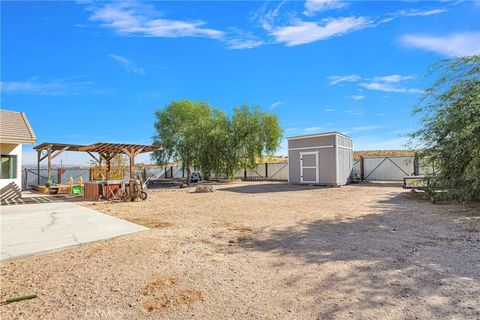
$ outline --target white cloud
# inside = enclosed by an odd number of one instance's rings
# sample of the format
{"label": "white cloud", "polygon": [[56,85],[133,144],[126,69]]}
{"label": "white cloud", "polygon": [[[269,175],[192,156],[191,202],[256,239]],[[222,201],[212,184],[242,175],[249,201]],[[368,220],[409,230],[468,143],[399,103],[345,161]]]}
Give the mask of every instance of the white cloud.
{"label": "white cloud", "polygon": [[399,16],[427,16],[439,14],[444,13],[448,11],[446,8],[440,8],[442,9],[422,10],[415,9],[407,10],[400,10],[398,13]]}
{"label": "white cloud", "polygon": [[328,108],[323,111],[327,112],[333,112],[336,110]]}
{"label": "white cloud", "polygon": [[[400,75],[396,74],[381,76],[376,76],[372,78],[361,77],[361,76],[354,74],[350,75],[342,76],[331,76],[327,77],[330,85],[336,85],[343,82],[357,82],[361,80],[365,82],[357,84],[362,88],[371,90],[387,92],[402,93],[420,93],[424,91],[414,88],[408,88],[401,85],[403,81],[414,79],[414,76],[408,75]],[[361,100],[365,98],[364,94],[361,93],[356,95],[351,96],[350,98],[356,100]],[[363,90],[359,90],[360,92]]]}
{"label": "white cloud", "polygon": [[305,3],[305,10],[303,13],[308,16],[312,16],[316,14],[317,13],[322,12],[327,10],[343,8],[347,5],[346,2],[341,1],[337,0],[307,0]]}
{"label": "white cloud", "polygon": [[145,69],[136,67],[134,63],[128,59],[122,56],[111,54],[110,53],[109,57],[119,63],[127,72],[132,73],[139,75],[145,75]]}
{"label": "white cloud", "polygon": [[69,78],[48,80],[46,81],[40,81],[37,77],[33,77],[25,81],[18,81],[0,82],[0,89],[2,92],[9,93],[35,94],[40,95],[75,95],[86,89],[94,83],[86,80],[85,81],[83,76],[78,76]]}
{"label": "white cloud", "polygon": [[360,116],[364,115],[364,111],[361,109],[356,109],[354,110],[345,110],[345,112],[351,115],[356,116]]}
{"label": "white cloud", "polygon": [[224,42],[229,49],[248,49],[257,47],[263,45],[264,41],[250,34],[236,28],[231,28],[229,32],[219,30],[205,27],[206,22],[202,21],[192,21],[168,19],[161,17],[161,14],[155,10],[154,6],[142,4],[141,2],[120,2],[122,3],[107,4],[100,7],[88,7],[91,12],[90,20],[100,22],[101,26],[112,30],[120,35],[127,36],[137,36],[167,38],[184,37],[198,37],[216,39]]}
{"label": "white cloud", "polygon": [[157,37],[202,37],[218,39],[223,38],[224,32],[217,30],[203,27],[206,23],[202,21],[187,21],[159,18],[159,13],[151,6],[145,5],[135,2],[108,4],[101,7],[96,7],[92,9],[91,20],[100,22],[102,26],[113,30],[119,34],[124,35],[131,35]]}
{"label": "white cloud", "polygon": [[346,33],[365,28],[371,25],[371,22],[365,17],[346,17],[342,18],[332,18],[323,20],[322,23],[310,22],[298,20],[292,25],[273,28],[271,34],[275,38],[277,42],[284,43],[288,46],[295,46],[309,43],[321,40],[329,39],[329,38],[342,35]]}
{"label": "white cloud", "polygon": [[458,33],[442,36],[418,35],[406,34],[401,37],[400,42],[404,45],[408,47],[421,49],[427,51],[435,52],[448,57],[467,56],[480,54],[480,33],[468,32],[464,33]]}
{"label": "white cloud", "polygon": [[313,127],[309,127],[304,129],[304,131],[309,132],[320,131],[323,129],[320,127],[315,126]]}
{"label": "white cloud", "polygon": [[[319,22],[308,21],[296,18],[287,25],[279,26],[275,26],[274,20],[277,20],[279,14],[277,9],[269,12],[264,12],[263,17],[259,20],[263,21],[262,25],[269,34],[274,37],[277,42],[284,43],[288,46],[295,46],[310,43],[315,41],[324,40],[351,32],[371,27],[375,27],[392,21],[400,17],[429,16],[447,12],[448,8],[435,8],[437,9],[422,10],[418,9],[402,10],[392,13],[374,17],[357,16],[332,18],[324,19]],[[305,9],[304,14],[310,17],[320,12],[345,7],[348,3],[347,1],[335,0],[307,0],[305,3]],[[296,15],[290,15],[291,18]]]}
{"label": "white cloud", "polygon": [[249,49],[261,46],[265,44],[265,41],[261,39],[252,32],[248,32],[238,28],[234,27],[230,27],[228,30],[228,34],[226,34],[222,41],[224,41],[229,49]]}
{"label": "white cloud", "polygon": [[275,109],[281,105],[287,103],[284,101],[277,101],[273,103],[272,103],[270,107],[270,109]]}
{"label": "white cloud", "polygon": [[402,85],[402,82],[410,80],[414,78],[413,76],[406,76],[395,74],[391,75],[373,77],[373,80],[369,82],[359,83],[360,86],[366,89],[377,91],[399,93],[422,93],[423,91],[419,89],[413,88],[408,88]]}
{"label": "white cloud", "polygon": [[354,95],[350,97],[354,100],[361,100],[365,99],[365,96],[360,94],[358,95]]}
{"label": "white cloud", "polygon": [[271,9],[268,9],[268,2],[265,2],[263,6],[259,7],[261,8],[255,12],[251,18],[251,20],[259,23],[265,30],[270,31],[272,30],[275,21],[280,14],[280,10],[283,5],[288,1],[284,0],[282,0],[275,8]]}
{"label": "white cloud", "polygon": [[335,85],[339,83],[348,81],[349,82],[354,82],[362,79],[361,77],[355,74],[351,74],[353,75],[339,76],[330,76],[326,78],[329,80],[329,85]]}
{"label": "white cloud", "polygon": [[342,132],[346,134],[353,134],[359,132],[370,131],[379,129],[383,128],[383,126],[377,125],[368,125],[364,126],[359,126],[347,129],[343,129],[339,131]]}
{"label": "white cloud", "polygon": [[387,92],[398,93],[422,93],[423,91],[419,89],[413,88],[407,88],[389,83],[385,82],[372,82],[368,83],[362,83],[359,85],[366,89],[377,91]]}
{"label": "white cloud", "polygon": [[373,90],[387,92],[403,92],[403,90],[395,87],[389,84],[383,83],[373,82],[371,83],[362,83],[359,85],[366,89]]}
{"label": "white cloud", "polygon": [[232,40],[228,41],[228,47],[231,49],[249,49],[253,48],[258,47],[264,44],[264,41],[260,40],[248,40],[234,39],[236,40]]}
{"label": "white cloud", "polygon": [[443,13],[448,11],[448,9],[446,8],[437,8],[439,9],[422,10],[416,9],[402,10],[396,11],[396,12],[384,15],[384,18],[379,19],[377,23],[374,25],[379,25],[381,24],[390,22],[400,17],[404,17],[425,16],[429,16]]}
{"label": "white cloud", "polygon": [[384,127],[383,126],[377,125],[370,125],[368,126],[360,126],[352,128],[351,132],[352,131],[366,131],[379,129]]}
{"label": "white cloud", "polygon": [[412,79],[415,77],[411,76],[404,76],[396,74],[392,74],[394,75],[381,76],[377,76],[373,78],[373,81],[379,82],[383,82],[394,83]]}

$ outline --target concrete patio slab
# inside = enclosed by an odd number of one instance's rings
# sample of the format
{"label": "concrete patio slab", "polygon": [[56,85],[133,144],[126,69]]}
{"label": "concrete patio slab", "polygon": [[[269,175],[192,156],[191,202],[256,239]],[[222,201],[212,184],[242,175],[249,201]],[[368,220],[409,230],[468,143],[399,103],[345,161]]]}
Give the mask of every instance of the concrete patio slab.
{"label": "concrete patio slab", "polygon": [[135,232],[148,230],[148,228],[120,219],[102,213],[73,203],[59,202],[55,203],[33,204],[0,207],[0,229],[1,233],[0,240],[0,261],[3,261],[27,255],[33,255],[72,246],[115,237]]}

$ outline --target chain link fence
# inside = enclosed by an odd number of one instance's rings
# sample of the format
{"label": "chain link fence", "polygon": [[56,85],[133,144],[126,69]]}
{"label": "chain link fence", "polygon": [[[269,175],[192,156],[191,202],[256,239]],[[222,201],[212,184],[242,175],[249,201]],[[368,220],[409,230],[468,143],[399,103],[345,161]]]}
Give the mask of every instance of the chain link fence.
{"label": "chain link fence", "polygon": [[[283,181],[288,181],[288,163],[263,163],[252,169],[250,168],[238,171],[235,175],[235,178],[250,181],[274,180]],[[144,180],[148,179],[155,180],[185,178],[187,177],[187,170],[179,166],[161,166],[157,167],[135,168],[135,176],[141,176]],[[81,177],[83,181],[90,181],[92,176],[91,168],[57,168],[51,170],[51,179],[53,183],[68,185],[71,177],[75,185]],[[30,188],[34,185],[45,185],[48,181],[48,169],[40,169],[39,173],[37,169],[25,168],[22,173],[22,189],[26,190]],[[129,178],[129,173],[127,169],[124,175],[127,181]],[[195,168],[190,168],[189,172],[195,171]],[[226,178],[220,176],[219,178]]]}

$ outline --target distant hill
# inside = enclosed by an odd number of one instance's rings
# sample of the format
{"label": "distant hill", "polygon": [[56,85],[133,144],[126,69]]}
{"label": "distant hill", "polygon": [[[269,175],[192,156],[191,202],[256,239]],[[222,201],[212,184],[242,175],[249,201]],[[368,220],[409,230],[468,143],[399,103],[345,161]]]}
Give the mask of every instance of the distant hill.
{"label": "distant hill", "polygon": [[258,162],[260,163],[287,163],[288,161],[288,156],[272,156],[270,157],[265,157]]}
{"label": "distant hill", "polygon": [[417,151],[413,150],[366,150],[364,151],[354,151],[354,159],[357,160],[361,158],[362,157],[371,157],[392,156],[414,156]]}

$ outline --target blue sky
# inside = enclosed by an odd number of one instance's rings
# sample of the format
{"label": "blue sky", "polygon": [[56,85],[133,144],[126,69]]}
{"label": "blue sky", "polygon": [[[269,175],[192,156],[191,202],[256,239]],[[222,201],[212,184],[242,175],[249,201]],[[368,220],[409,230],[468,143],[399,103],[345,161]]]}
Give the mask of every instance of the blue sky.
{"label": "blue sky", "polygon": [[[404,148],[405,138],[401,136],[413,128],[417,120],[411,116],[412,108],[431,79],[423,77],[429,66],[440,59],[480,53],[480,5],[478,1],[360,1],[309,0],[305,1],[236,2],[230,1],[196,2],[110,2],[104,1],[50,2],[1,1],[1,108],[26,112],[40,141],[86,144],[101,141],[133,143],[150,143],[153,133],[154,111],[177,99],[203,100],[228,112],[234,107],[247,103],[278,115],[286,137],[328,131],[339,131],[353,136],[356,150]],[[55,160],[71,164],[87,161],[83,154],[66,153]],[[24,163],[33,163],[35,158],[30,146],[24,146]],[[285,140],[278,154],[286,154]]]}

